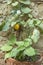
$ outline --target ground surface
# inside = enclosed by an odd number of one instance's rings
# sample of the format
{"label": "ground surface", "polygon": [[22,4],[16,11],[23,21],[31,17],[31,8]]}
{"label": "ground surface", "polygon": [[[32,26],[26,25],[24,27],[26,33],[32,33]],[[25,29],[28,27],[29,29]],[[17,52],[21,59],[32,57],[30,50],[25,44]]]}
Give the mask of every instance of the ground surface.
{"label": "ground surface", "polygon": [[[6,2],[5,2],[6,0],[0,0],[0,22],[7,17],[6,16],[9,16],[10,15],[10,12],[12,8],[11,8],[11,6],[8,6],[6,3]],[[34,11],[33,12],[34,17],[38,18],[43,19],[43,3],[37,5],[37,4],[34,4],[32,2],[33,6],[32,7],[33,7]],[[37,46],[36,46],[39,52],[43,53],[43,36],[42,35],[40,40],[39,43],[37,44]],[[0,35],[2,35],[0,36],[0,47],[5,43],[6,43],[7,39],[6,37],[3,37],[3,35],[5,35],[5,33],[0,32]],[[3,59],[4,56],[4,53],[2,53],[2,51],[0,51],[0,65],[5,65],[5,63]],[[42,65],[43,65],[43,62],[42,62]],[[2,37],[1,36],[2,36]]]}

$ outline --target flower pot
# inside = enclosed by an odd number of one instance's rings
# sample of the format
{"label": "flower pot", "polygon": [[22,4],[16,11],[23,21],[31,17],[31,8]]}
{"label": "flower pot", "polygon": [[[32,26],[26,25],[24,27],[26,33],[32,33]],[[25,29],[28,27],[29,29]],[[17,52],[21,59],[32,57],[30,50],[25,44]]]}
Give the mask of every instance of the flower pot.
{"label": "flower pot", "polygon": [[14,59],[10,58],[6,60],[6,65],[41,65],[42,61],[42,56],[39,57],[41,58],[37,61],[35,62],[27,62],[25,61],[21,62]]}

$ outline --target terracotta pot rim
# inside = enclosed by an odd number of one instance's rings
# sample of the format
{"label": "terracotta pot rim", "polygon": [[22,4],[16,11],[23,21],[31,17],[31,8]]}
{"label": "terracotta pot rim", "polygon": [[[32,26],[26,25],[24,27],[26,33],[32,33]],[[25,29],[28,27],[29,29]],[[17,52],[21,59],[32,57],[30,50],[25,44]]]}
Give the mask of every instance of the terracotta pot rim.
{"label": "terracotta pot rim", "polygon": [[[43,58],[41,54],[40,57],[40,59],[34,62],[22,61],[23,64],[24,62],[27,63],[37,63],[41,61],[42,61]],[[15,61],[22,62],[15,59],[11,58],[10,58],[6,60],[8,60],[12,61],[10,60]]]}

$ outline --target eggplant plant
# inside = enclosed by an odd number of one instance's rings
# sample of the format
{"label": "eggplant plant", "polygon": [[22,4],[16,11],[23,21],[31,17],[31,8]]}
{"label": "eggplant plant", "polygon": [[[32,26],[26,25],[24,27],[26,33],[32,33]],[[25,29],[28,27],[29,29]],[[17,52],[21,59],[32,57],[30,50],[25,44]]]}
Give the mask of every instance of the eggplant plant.
{"label": "eggplant plant", "polygon": [[[40,37],[40,30],[42,30],[43,32],[43,21],[39,19],[34,18],[34,16],[32,14],[32,10],[31,6],[30,8],[31,4],[30,0],[8,0],[7,3],[7,5],[11,5],[12,7],[11,15],[13,15],[11,17],[7,18],[6,17],[6,21],[2,29],[0,30],[4,31],[8,31],[9,29],[13,29],[15,31],[16,30],[17,31],[21,30],[21,26],[23,31],[24,28],[26,31],[26,27],[28,27],[29,33],[28,31],[29,34],[27,38],[23,40],[19,41],[18,41],[14,35],[12,33],[11,36],[5,45],[1,47],[1,50],[5,52],[6,52],[5,57],[5,59],[10,58],[11,58],[11,57],[16,59],[19,60],[24,60],[26,56],[29,57],[31,57],[33,61],[35,61],[34,56],[38,55],[37,54],[36,49],[33,48],[32,45],[37,43]],[[12,31],[11,30],[11,32],[12,32]]]}

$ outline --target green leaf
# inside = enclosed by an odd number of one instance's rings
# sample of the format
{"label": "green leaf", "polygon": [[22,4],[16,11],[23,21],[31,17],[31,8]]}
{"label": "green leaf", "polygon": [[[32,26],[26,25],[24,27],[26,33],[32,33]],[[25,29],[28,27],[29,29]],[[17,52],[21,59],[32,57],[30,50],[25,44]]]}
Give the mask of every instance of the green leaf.
{"label": "green leaf", "polygon": [[31,47],[27,48],[26,48],[24,52],[24,54],[28,56],[32,56],[36,54],[35,50]]}
{"label": "green leaf", "polygon": [[22,41],[18,41],[17,40],[16,45],[21,46],[25,45],[24,44],[24,42]]}
{"label": "green leaf", "polygon": [[41,22],[38,26],[43,32],[43,22]]}
{"label": "green leaf", "polygon": [[14,34],[12,34],[8,37],[10,37],[6,44],[8,44],[6,46],[12,45],[10,46],[17,44],[15,43],[16,41],[16,36],[15,38]]}
{"label": "green leaf", "polygon": [[11,22],[11,27],[12,27],[18,22]]}
{"label": "green leaf", "polygon": [[13,45],[14,45],[16,41],[16,36],[15,38],[14,34],[11,34],[9,38],[8,44]]}
{"label": "green leaf", "polygon": [[8,31],[10,28],[10,23],[12,22],[6,22],[5,26],[3,27],[3,31]]}
{"label": "green leaf", "polygon": [[17,6],[19,4],[17,0],[16,2],[12,3],[12,6]]}
{"label": "green leaf", "polygon": [[31,11],[31,9],[27,7],[26,8],[22,8],[21,11],[26,14],[30,13]]}
{"label": "green leaf", "polygon": [[24,21],[20,21],[21,26],[22,25],[25,25],[25,21],[23,20]]}
{"label": "green leaf", "polygon": [[30,5],[31,4],[30,0],[24,0],[26,1],[20,0],[19,1],[19,2],[25,4],[26,5]]}
{"label": "green leaf", "polygon": [[24,46],[26,47],[30,46],[30,43],[27,41],[25,41]]}
{"label": "green leaf", "polygon": [[22,46],[20,47],[14,48],[11,52],[11,57],[17,58],[16,57],[19,53],[20,51],[24,50],[24,46]]}
{"label": "green leaf", "polygon": [[35,29],[34,28],[33,35],[31,37],[34,43],[37,43],[40,37],[40,33],[39,30]]}
{"label": "green leaf", "polygon": [[13,47],[6,44],[0,48],[2,49],[0,50],[5,51],[10,51],[12,48]]}
{"label": "green leaf", "polygon": [[30,25],[28,26],[34,28],[36,26],[40,25],[41,21],[38,19],[30,19],[28,20],[27,21],[27,25]]}
{"label": "green leaf", "polygon": [[28,38],[24,40],[24,46],[27,47],[31,45],[32,45],[32,40]]}
{"label": "green leaf", "polygon": [[34,20],[32,19],[33,20],[29,20],[31,19],[27,20],[27,25],[28,23],[29,27],[34,27]]}
{"label": "green leaf", "polygon": [[12,57],[16,58],[17,54],[18,56],[19,50],[16,48],[14,48],[11,52],[11,57]]}
{"label": "green leaf", "polygon": [[42,22],[38,19],[33,19],[34,21],[34,25],[36,25],[36,26],[40,24]]}
{"label": "green leaf", "polygon": [[11,52],[7,53],[5,55],[5,60],[12,57],[11,54]]}
{"label": "green leaf", "polygon": [[25,48],[25,46],[20,46],[17,48],[19,51],[23,51]]}
{"label": "green leaf", "polygon": [[20,51],[16,58],[21,61],[23,61],[24,57],[23,51]]}

